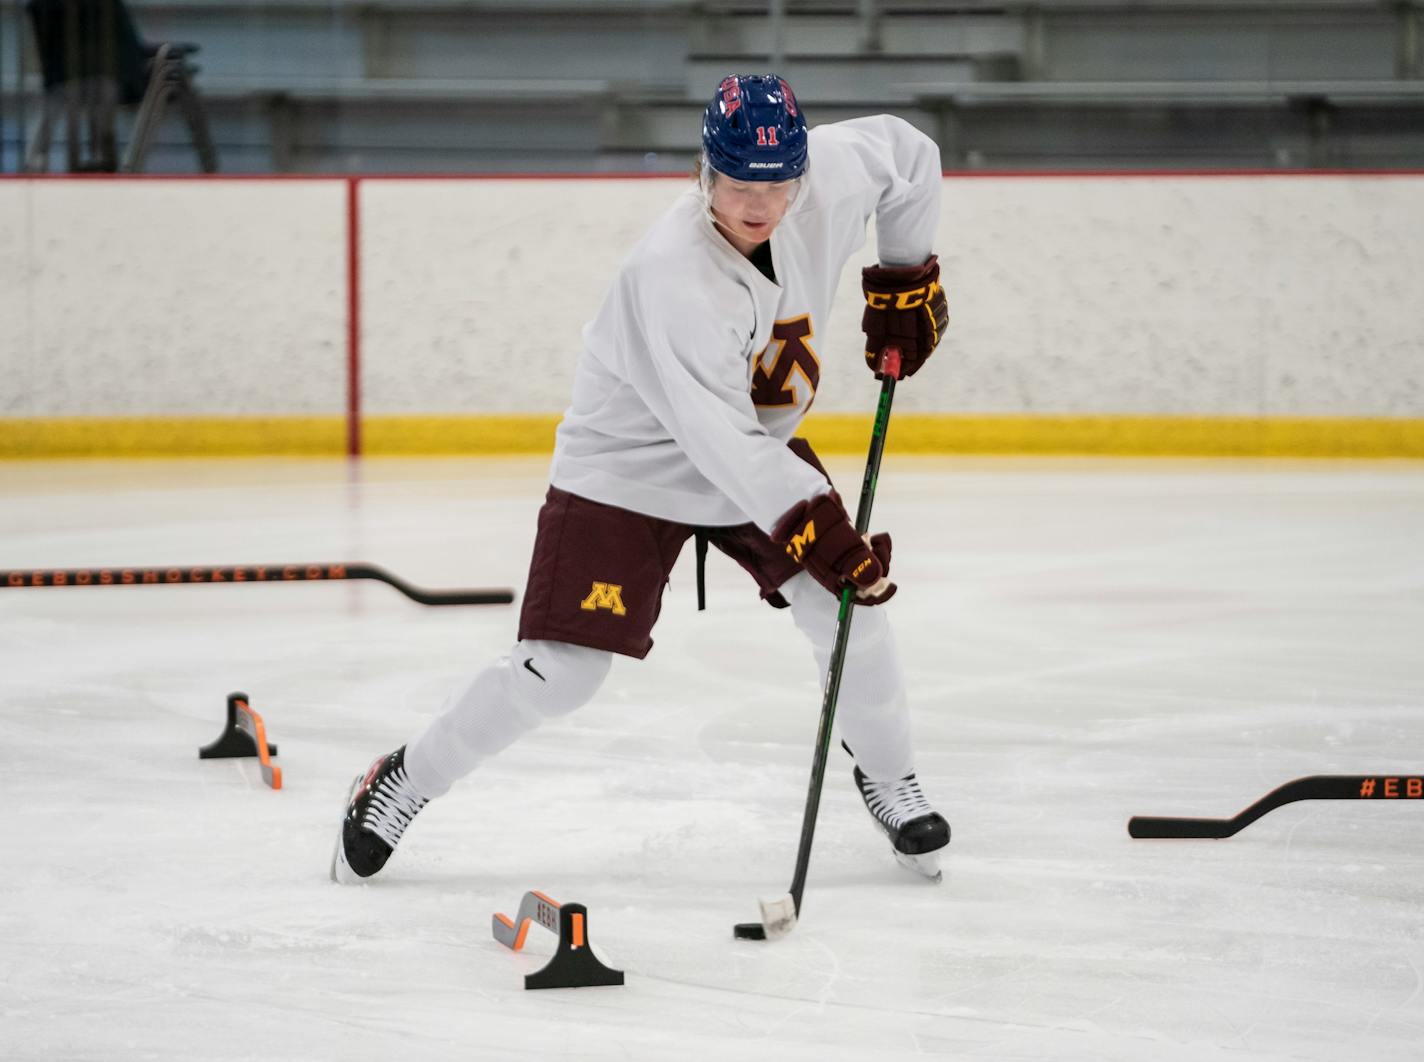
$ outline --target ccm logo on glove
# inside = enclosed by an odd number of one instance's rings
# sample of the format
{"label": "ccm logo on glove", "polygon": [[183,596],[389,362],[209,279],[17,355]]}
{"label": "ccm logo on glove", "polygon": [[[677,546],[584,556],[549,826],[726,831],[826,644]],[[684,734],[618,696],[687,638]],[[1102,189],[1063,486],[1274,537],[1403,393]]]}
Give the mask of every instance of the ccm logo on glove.
{"label": "ccm logo on glove", "polygon": [[948,323],[947,302],[939,278],[938,257],[932,255],[924,265],[908,267],[867,266],[862,273],[862,285],[866,300],[862,323],[866,338],[866,357],[868,365],[878,374],[880,355],[888,345],[898,347],[902,355],[902,377],[912,376],[923,364],[937,346]]}
{"label": "ccm logo on glove", "polygon": [[896,293],[882,292],[867,292],[867,306],[873,309],[882,310],[892,307],[899,310],[909,310],[924,305],[931,297],[933,293],[942,294],[942,288],[936,283],[932,285]]}

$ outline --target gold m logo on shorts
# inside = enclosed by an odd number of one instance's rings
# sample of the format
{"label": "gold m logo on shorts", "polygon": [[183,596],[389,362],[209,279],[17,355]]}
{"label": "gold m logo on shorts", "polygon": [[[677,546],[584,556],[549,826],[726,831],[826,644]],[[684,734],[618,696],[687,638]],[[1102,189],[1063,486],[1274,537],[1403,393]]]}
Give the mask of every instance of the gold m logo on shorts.
{"label": "gold m logo on shorts", "polygon": [[621,598],[622,585],[594,582],[590,593],[581,603],[581,610],[594,611],[601,608],[610,610],[614,615],[621,616],[626,615],[626,609]]}

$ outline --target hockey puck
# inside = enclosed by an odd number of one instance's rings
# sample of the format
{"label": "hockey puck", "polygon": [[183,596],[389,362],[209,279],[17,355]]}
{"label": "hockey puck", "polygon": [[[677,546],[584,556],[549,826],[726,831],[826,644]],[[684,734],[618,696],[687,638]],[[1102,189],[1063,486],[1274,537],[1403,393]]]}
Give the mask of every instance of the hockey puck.
{"label": "hockey puck", "polygon": [[734,939],[759,940],[766,939],[765,928],[759,923],[744,923],[734,925]]}

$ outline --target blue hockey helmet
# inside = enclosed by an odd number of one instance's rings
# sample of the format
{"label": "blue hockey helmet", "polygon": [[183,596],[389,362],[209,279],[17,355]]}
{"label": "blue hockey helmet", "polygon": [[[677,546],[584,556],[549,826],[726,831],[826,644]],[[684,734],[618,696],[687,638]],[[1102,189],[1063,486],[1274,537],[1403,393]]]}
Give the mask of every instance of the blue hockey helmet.
{"label": "blue hockey helmet", "polygon": [[703,149],[708,164],[716,171],[738,180],[751,181],[786,181],[800,177],[807,168],[807,126],[794,95],[785,80],[775,75],[734,75],[724,79],[706,110],[703,123]]}

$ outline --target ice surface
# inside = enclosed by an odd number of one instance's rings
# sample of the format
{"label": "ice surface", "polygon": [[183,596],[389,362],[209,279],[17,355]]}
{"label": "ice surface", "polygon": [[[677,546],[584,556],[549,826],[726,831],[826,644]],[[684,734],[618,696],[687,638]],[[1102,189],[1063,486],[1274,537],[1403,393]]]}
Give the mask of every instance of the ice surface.
{"label": "ice surface", "polygon": [[[712,554],[708,612],[696,613],[689,548],[674,578],[649,660],[619,662],[595,704],[523,741],[426,809],[377,884],[342,890],[326,878],[334,830],[351,776],[416,731],[456,681],[513,641],[515,609],[424,609],[381,584],[0,590],[0,1056],[7,1060],[622,1059],[1319,1059],[1420,1056],[1424,1024],[1424,802],[1295,804],[1223,842],[1131,842],[1124,827],[1131,813],[1228,816],[1282,782],[1308,773],[1424,773],[1424,467],[1414,464],[891,459],[882,478],[875,524],[895,533],[896,621],[914,703],[920,777],[955,829],[940,887],[898,868],[855,796],[846,759],[833,757],[801,923],[779,943],[733,942],[730,929],[789,884],[820,697],[809,656],[786,616],[764,607],[734,565]],[[546,465],[538,461],[238,461],[0,464],[0,568],[372,560],[424,586],[522,585]],[[521,981],[554,950],[542,932],[517,956],[493,941],[488,923],[532,888],[587,905],[594,950],[628,975],[625,988],[525,993]],[[248,692],[279,748],[286,788],[267,791],[252,760],[198,761],[233,689]],[[859,461],[831,465],[853,491]]]}

